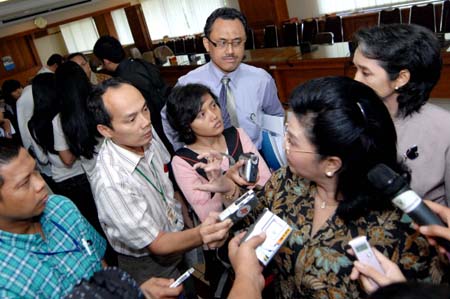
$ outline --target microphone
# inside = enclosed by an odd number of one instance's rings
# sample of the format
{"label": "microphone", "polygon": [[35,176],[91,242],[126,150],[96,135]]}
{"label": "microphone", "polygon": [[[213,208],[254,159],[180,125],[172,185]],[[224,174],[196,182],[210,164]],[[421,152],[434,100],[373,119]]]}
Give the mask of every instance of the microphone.
{"label": "microphone", "polygon": [[[393,204],[399,208],[421,226],[424,225],[438,225],[447,227],[442,221],[423,201],[415,192],[411,190],[405,179],[390,168],[384,164],[378,164],[369,171],[368,178],[372,185],[379,191],[386,196],[392,198]],[[446,251],[450,253],[450,241],[439,237],[433,237],[437,242],[440,245],[446,249]]]}

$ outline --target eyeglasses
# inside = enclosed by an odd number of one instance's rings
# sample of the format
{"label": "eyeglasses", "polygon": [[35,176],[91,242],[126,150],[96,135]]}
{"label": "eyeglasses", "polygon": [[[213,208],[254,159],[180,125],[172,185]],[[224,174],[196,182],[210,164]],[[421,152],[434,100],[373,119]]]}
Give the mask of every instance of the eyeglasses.
{"label": "eyeglasses", "polygon": [[284,144],[284,147],[287,154],[291,153],[292,152],[304,153],[311,154],[317,154],[316,152],[303,150],[298,149],[294,149],[291,147],[292,145],[288,136],[288,126],[289,125],[285,124]]}
{"label": "eyeglasses", "polygon": [[235,39],[231,41],[223,40],[222,39],[216,42],[212,41],[209,37],[206,37],[209,42],[215,47],[220,48],[218,49],[223,49],[227,48],[228,45],[231,45],[233,49],[234,48],[240,47],[244,42],[246,40],[240,39]]}

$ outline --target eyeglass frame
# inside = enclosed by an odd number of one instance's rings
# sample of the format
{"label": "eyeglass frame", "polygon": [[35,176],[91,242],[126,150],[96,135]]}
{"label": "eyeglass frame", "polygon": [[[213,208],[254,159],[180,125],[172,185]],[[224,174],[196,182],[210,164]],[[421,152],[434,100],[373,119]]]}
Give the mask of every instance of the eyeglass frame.
{"label": "eyeglass frame", "polygon": [[[242,39],[240,38],[234,39],[231,41],[221,39],[219,42],[215,42],[210,39],[210,38],[206,36],[206,39],[216,48],[222,49],[226,49],[230,44],[233,49],[236,48],[237,48],[243,45],[245,45],[246,39],[247,38]],[[237,44],[233,44],[238,41],[236,40],[239,39],[239,43]]]}
{"label": "eyeglass frame", "polygon": [[292,153],[290,152],[295,152],[311,154],[318,154],[318,153],[311,151],[302,150],[292,149],[290,148],[290,144],[291,144],[289,140],[288,139],[287,135],[288,131],[288,125],[287,122],[284,126],[284,147],[287,154]]}

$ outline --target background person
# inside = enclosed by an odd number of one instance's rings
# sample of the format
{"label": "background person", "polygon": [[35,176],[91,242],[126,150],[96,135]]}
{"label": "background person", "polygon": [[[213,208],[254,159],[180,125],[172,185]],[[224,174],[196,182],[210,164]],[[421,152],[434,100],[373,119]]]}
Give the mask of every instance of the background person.
{"label": "background person", "polygon": [[[244,55],[247,27],[247,21],[244,15],[236,9],[223,7],[212,12],[205,22],[203,43],[211,58],[210,62],[193,70],[178,79],[178,85],[185,85],[191,83],[198,83],[208,86],[214,94],[219,96],[219,103],[222,108],[222,117],[225,129],[233,126],[242,128],[259,150],[262,138],[261,129],[263,114],[274,115],[284,117],[284,111],[278,98],[276,86],[274,80],[265,70],[242,63]],[[164,109],[161,114],[163,119],[164,130],[176,150],[183,146],[174,130],[167,121]]]}
{"label": "background person", "polygon": [[119,77],[129,82],[141,92],[145,99],[151,113],[153,127],[169,152],[173,153],[172,145],[168,140],[163,130],[160,113],[166,101],[166,97],[170,90],[168,86],[164,81],[160,74],[158,67],[142,59],[125,58],[125,53],[122,46],[118,40],[111,36],[102,36],[96,42],[93,49],[95,56],[103,63],[103,68],[112,73],[114,77]]}
{"label": "background person", "polygon": [[394,24],[358,30],[355,35],[355,39],[358,45],[354,54],[353,61],[357,69],[355,80],[359,81],[374,89],[388,109],[394,122],[397,133],[397,149],[400,156],[411,170],[411,188],[421,197],[447,205],[450,198],[450,113],[445,110],[427,102],[433,88],[439,80],[442,67],[441,50],[439,42],[432,32],[421,26],[410,24]]}

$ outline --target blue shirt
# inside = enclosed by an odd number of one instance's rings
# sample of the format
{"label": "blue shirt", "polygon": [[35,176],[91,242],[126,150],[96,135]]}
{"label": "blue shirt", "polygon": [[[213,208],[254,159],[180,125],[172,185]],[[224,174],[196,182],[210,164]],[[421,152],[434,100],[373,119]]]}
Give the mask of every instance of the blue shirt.
{"label": "blue shirt", "polygon": [[[95,230],[80,213],[72,202],[63,196],[55,195],[49,197],[46,207],[40,220],[45,240],[38,234],[15,234],[0,230],[0,298],[61,298],[68,294],[74,286],[84,278],[88,279],[97,271],[101,269],[101,263],[106,247],[106,242]],[[83,245],[82,238],[83,239],[91,245]],[[85,246],[89,246],[91,253],[90,255]]]}
{"label": "blue shirt", "polygon": [[[263,114],[284,116],[284,110],[279,100],[275,83],[272,77],[263,69],[241,63],[236,70],[226,75],[230,79],[229,86],[236,102],[237,113],[239,125],[247,134],[256,146],[260,149],[262,140],[261,127]],[[212,62],[206,64],[193,70],[187,74],[179,78],[177,84],[182,85],[193,83],[203,84],[210,88],[215,95],[219,97],[222,86],[221,80],[225,74]],[[164,130],[168,138],[172,143],[176,151],[184,145],[178,139],[178,135],[168,122],[166,115],[166,107],[164,107],[161,113]],[[221,109],[226,109],[226,107],[221,107]]]}

